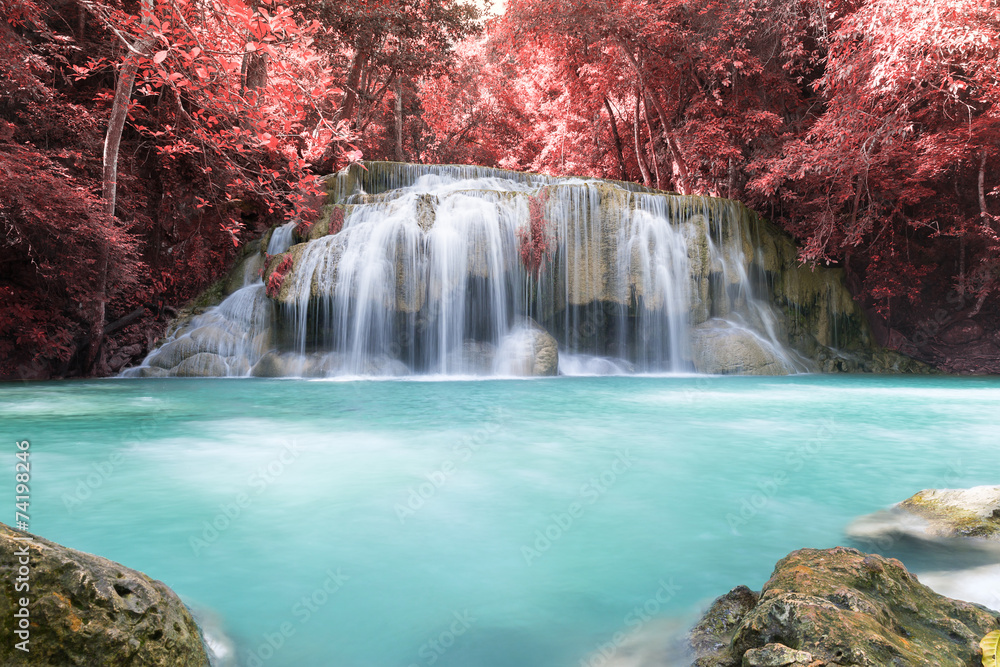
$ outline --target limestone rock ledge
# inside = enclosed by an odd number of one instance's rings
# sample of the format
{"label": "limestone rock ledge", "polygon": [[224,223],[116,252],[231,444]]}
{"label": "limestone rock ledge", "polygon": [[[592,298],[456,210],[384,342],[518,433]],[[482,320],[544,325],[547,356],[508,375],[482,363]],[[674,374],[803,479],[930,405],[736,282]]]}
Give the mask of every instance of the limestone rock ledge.
{"label": "limestone rock ledge", "polygon": [[772,575],[759,594],[741,585],[716,600],[689,636],[695,667],[818,667],[853,664],[860,667],[963,667],[981,664],[980,638],[1000,627],[1000,617],[984,607],[943,597],[919,582],[899,561],[842,547],[824,550],[804,549],[793,552],[778,562]]}
{"label": "limestone rock ledge", "polygon": [[[31,541],[15,539],[29,536],[0,523],[0,626],[5,639],[0,645],[0,664],[11,666],[52,667],[90,666],[120,667],[208,667],[209,661],[200,631],[185,605],[165,584],[107,559],[68,548],[36,536]],[[14,616],[20,598],[27,596],[30,601],[30,653],[14,649]],[[15,592],[14,585],[20,557],[14,554],[26,546],[30,556],[30,591]]]}

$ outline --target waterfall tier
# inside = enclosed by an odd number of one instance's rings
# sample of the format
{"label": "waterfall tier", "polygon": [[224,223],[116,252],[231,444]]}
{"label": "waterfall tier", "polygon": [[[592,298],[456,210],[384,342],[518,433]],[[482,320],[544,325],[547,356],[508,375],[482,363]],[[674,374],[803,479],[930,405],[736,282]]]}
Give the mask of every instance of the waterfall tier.
{"label": "waterfall tier", "polygon": [[618,182],[550,177],[477,167],[365,163],[326,178],[327,200],[313,225],[289,223],[268,233],[255,253],[233,270],[243,284],[215,307],[179,325],[132,375],[333,376],[428,374],[457,375],[528,375],[689,372],[749,374],[785,374],[826,368],[846,350],[869,349],[870,335],[863,315],[845,288],[840,271],[799,266],[792,241],[738,202],[708,197],[682,196]]}

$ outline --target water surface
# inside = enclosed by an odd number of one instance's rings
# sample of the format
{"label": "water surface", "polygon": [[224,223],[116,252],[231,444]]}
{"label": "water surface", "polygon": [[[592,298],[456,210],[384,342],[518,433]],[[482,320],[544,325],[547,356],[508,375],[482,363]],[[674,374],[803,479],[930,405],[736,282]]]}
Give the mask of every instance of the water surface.
{"label": "water surface", "polygon": [[844,545],[847,523],[928,487],[963,487],[996,482],[984,461],[996,461],[1000,379],[922,377],[795,376],[779,378],[697,377],[609,377],[471,381],[316,381],[247,379],[58,382],[0,386],[0,422],[8,440],[30,439],[32,460],[31,531],[65,545],[114,559],[164,581],[227,634],[240,665],[395,667],[434,665],[474,667],[568,667],[583,664],[646,664],[637,644],[665,660],[661,638],[689,622],[700,608],[738,583],[760,588],[778,559],[795,548]]}

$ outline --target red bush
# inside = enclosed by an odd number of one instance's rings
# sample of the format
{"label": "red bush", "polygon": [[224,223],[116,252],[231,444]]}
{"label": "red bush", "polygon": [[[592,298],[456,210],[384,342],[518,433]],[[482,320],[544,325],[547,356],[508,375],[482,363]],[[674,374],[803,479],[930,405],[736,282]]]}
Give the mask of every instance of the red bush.
{"label": "red bush", "polygon": [[549,242],[545,229],[545,207],[548,197],[548,193],[545,189],[535,195],[529,197],[529,223],[528,228],[518,230],[518,239],[522,264],[529,273],[537,276],[541,265],[549,256]]}
{"label": "red bush", "polygon": [[338,206],[332,212],[328,232],[330,235],[334,235],[340,232],[343,227],[345,216],[344,209]]}
{"label": "red bush", "polygon": [[268,278],[266,288],[266,293],[269,298],[277,298],[279,294],[284,280],[294,265],[294,260],[291,254],[286,254],[278,265]]}

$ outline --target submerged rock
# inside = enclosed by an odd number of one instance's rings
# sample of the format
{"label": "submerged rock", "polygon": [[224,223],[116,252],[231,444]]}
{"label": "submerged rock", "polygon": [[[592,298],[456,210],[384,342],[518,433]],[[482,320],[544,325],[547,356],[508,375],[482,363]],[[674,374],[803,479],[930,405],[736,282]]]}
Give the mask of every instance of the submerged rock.
{"label": "submerged rock", "polygon": [[[59,667],[100,665],[106,667],[173,667],[177,666],[208,667],[209,662],[199,629],[185,605],[166,585],[143,574],[101,557],[74,550],[32,535],[32,541],[16,539],[29,536],[0,523],[0,577],[3,593],[0,597],[0,617],[5,640],[0,644],[0,664],[13,666]],[[14,622],[15,602],[20,596],[30,596],[30,653],[24,653],[14,648]],[[14,592],[14,582],[20,556],[15,554],[27,548],[31,568],[29,592]]]}
{"label": "submerged rock", "polygon": [[1000,617],[980,606],[943,597],[918,581],[899,561],[842,547],[824,550],[806,549],[795,551],[780,561],[755,602],[749,589],[739,588],[716,600],[690,636],[696,667],[791,666],[855,665],[861,667],[972,666],[981,655],[979,639],[1000,626]]}

